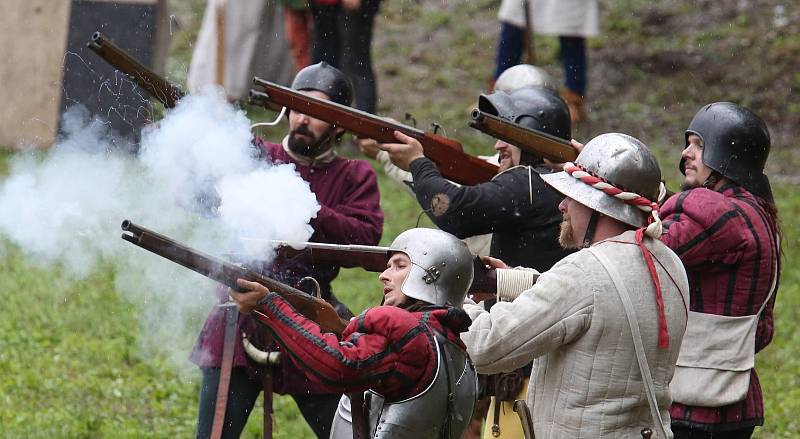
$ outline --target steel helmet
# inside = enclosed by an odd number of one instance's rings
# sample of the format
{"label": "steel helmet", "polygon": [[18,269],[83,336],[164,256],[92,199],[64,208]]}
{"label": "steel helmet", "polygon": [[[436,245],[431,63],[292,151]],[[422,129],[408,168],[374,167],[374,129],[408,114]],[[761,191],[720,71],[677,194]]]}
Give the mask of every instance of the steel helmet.
{"label": "steel helmet", "polygon": [[473,257],[465,243],[448,233],[437,229],[415,228],[402,233],[389,245],[393,250],[405,253],[411,261],[412,266],[400,289],[406,296],[437,305],[448,305],[461,307],[473,280]]}
{"label": "steel helmet", "polygon": [[[727,178],[739,184],[754,194],[772,201],[772,194],[769,180],[763,172],[770,149],[770,135],[764,120],[748,109],[730,102],[716,102],[705,106],[696,113],[685,133],[686,146],[690,135],[695,134],[703,141],[702,160],[705,165]],[[681,158],[679,166],[680,171],[685,174],[684,162]]]}
{"label": "steel helmet", "polygon": [[330,100],[340,104],[349,106],[352,101],[353,91],[351,83],[341,71],[325,62],[319,62],[319,63],[307,66],[298,72],[291,86],[295,90],[315,90],[327,94]]}
{"label": "steel helmet", "polygon": [[510,92],[517,89],[527,87],[541,87],[549,90],[554,93],[558,93],[558,88],[557,84],[549,74],[544,70],[531,64],[520,64],[511,67],[502,72],[495,82],[494,90],[499,91]]}
{"label": "steel helmet", "polygon": [[489,94],[481,94],[478,100],[478,109],[482,111],[502,118],[525,127],[538,130],[566,140],[571,140],[571,122],[568,107],[561,97],[546,88],[538,87],[524,87],[509,92],[499,91]]}
{"label": "steel helmet", "polygon": [[[586,144],[574,163],[580,166],[587,172],[626,192],[633,192],[652,201],[657,200],[661,181],[661,173],[656,158],[642,142],[626,134],[608,133],[596,137]],[[557,173],[541,175],[544,181],[560,192],[593,210],[635,227],[647,226],[647,214],[638,208],[589,185],[562,171]]]}

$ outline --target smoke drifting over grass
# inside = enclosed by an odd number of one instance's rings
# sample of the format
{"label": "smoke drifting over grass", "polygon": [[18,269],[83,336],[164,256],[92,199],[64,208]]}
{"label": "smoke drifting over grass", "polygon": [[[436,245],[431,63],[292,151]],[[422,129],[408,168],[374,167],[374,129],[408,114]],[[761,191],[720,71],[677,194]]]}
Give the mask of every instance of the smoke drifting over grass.
{"label": "smoke drifting over grass", "polygon": [[[308,241],[313,231],[308,222],[320,208],[307,183],[297,175],[293,165],[276,165],[259,158],[257,149],[252,146],[249,119],[226,102],[219,89],[211,88],[187,97],[161,121],[145,131],[138,155],[128,154],[103,121],[89,116],[84,108],[74,107],[64,115],[64,133],[44,156],[34,151],[22,151],[11,160],[9,176],[0,185],[0,235],[19,246],[33,264],[62,266],[64,274],[78,280],[110,264],[116,268],[116,288],[133,302],[146,304],[143,312],[144,346],[147,350],[166,348],[175,343],[183,346],[175,354],[185,364],[187,335],[199,329],[198,315],[203,317],[213,301],[213,283],[120,239],[120,222],[127,219],[215,255],[235,253],[240,261],[266,260],[273,256],[267,240]],[[196,317],[188,329],[185,324],[189,316]]]}

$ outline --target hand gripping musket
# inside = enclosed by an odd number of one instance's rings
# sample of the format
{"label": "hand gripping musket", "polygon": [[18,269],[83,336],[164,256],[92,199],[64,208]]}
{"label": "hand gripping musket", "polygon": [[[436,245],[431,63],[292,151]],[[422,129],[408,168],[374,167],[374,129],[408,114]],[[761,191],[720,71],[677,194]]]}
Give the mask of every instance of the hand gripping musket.
{"label": "hand gripping musket", "polygon": [[397,143],[393,131],[399,131],[421,142],[425,155],[435,163],[444,177],[459,184],[473,185],[489,181],[497,174],[499,167],[464,152],[461,144],[454,140],[379,117],[375,115],[330,101],[309,96],[298,91],[269,82],[256,77],[254,81],[254,88],[250,90],[250,102],[272,109],[284,107],[337,126],[364,138],[370,138],[380,143]]}
{"label": "hand gripping musket", "polygon": [[302,291],[250,270],[188,247],[172,239],[137,225],[128,220],[122,221],[123,239],[151,252],[219,282],[238,292],[243,292],[242,288],[237,285],[236,280],[240,278],[259,283],[282,296],[289,303],[301,314],[319,324],[322,330],[340,335],[348,323],[340,318],[336,313],[333,307],[322,299],[314,297]]}
{"label": "hand gripping musket", "polygon": [[570,142],[541,131],[524,127],[476,108],[472,110],[469,126],[485,133],[497,139],[516,146],[525,151],[537,156],[542,157],[557,163],[571,162],[577,158],[578,152]]}
{"label": "hand gripping musket", "polygon": [[95,32],[86,46],[96,53],[112,66],[126,75],[153,97],[159,100],[167,108],[174,108],[178,100],[184,97],[185,93],[179,88],[145,66],[122,49],[107,39],[99,32]]}

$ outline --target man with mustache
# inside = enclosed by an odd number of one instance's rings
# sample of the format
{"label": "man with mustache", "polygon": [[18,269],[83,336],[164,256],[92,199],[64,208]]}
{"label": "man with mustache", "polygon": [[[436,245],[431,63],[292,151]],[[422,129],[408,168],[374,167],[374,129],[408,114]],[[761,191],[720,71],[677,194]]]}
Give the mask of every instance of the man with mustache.
{"label": "man with mustache", "polygon": [[669,388],[687,320],[688,282],[680,258],[658,239],[662,231],[656,200],[660,189],[660,170],[654,156],[640,141],[624,134],[610,133],[593,138],[582,150],[575,163],[566,163],[562,172],[542,176],[543,180],[565,196],[559,207],[564,216],[560,234],[561,245],[578,250],[539,275],[534,284],[526,289],[520,283],[518,296],[509,302],[498,302],[489,312],[467,300],[464,307],[474,322],[462,337],[479,373],[495,373],[513,369],[533,359],[534,363],[527,399],[536,438],[589,438],[646,437],[648,428],[660,438],[671,438],[669,408],[671,400]]}
{"label": "man with mustache", "polygon": [[[367,161],[339,158],[332,146],[345,132],[338,127],[292,110],[288,117],[290,131],[280,144],[255,139],[264,157],[274,163],[293,163],[301,177],[308,182],[321,207],[310,224],[315,231],[309,241],[338,244],[376,245],[382,233],[383,220],[376,175]],[[232,354],[228,403],[224,413],[223,438],[238,438],[261,390],[262,368],[245,355],[241,333],[245,333],[250,341],[261,349],[270,349],[272,345],[265,345],[266,331],[248,316],[238,316]],[[209,438],[213,428],[215,407],[220,401],[218,396],[224,363],[226,312],[223,307],[215,307],[207,319],[190,358],[203,372],[200,400],[197,438]],[[340,395],[308,379],[289,363],[281,363],[272,370],[272,387],[275,393],[292,395],[305,419],[317,436],[327,438]],[[263,274],[294,286],[308,275],[317,280],[322,297],[334,305],[341,317],[350,318],[353,314],[336,299],[331,290],[331,283],[338,274],[340,266],[314,264],[307,257],[284,258],[278,257],[270,266],[264,267]],[[351,103],[352,89],[348,80],[340,71],[323,62],[305,68],[296,75],[291,88],[312,96],[346,105]]]}
{"label": "man with mustache", "polygon": [[[770,150],[770,136],[765,122],[750,110],[730,102],[717,102],[705,106],[696,113],[685,133],[685,148],[681,154],[680,169],[685,176],[681,192],[668,199],[662,208],[665,232],[661,239],[678,254],[687,270],[691,292],[691,312],[677,372],[672,384],[674,403],[670,411],[675,438],[750,438],[756,425],[764,425],[764,409],[762,392],[754,366],[754,355],[770,343],[774,332],[773,309],[780,270],[779,223],[769,181],[763,171]],[[737,350],[720,350],[719,346],[738,346]]]}
{"label": "man with mustache", "polygon": [[[403,232],[392,243],[386,270],[379,275],[384,295],[382,306],[370,308],[351,321],[340,336],[321,332],[319,325],[296,312],[288,302],[259,284],[239,279],[240,286],[251,291],[244,293],[230,293],[243,313],[250,313],[274,334],[294,365],[315,382],[342,393],[364,392],[364,413],[368,419],[369,437],[385,439],[398,438],[436,439],[461,437],[473,411],[476,398],[476,376],[459,335],[469,327],[470,321],[461,306],[473,279],[472,256],[465,244],[453,236],[440,230],[418,228]],[[350,397],[343,395],[331,431],[331,439],[353,439],[353,423],[359,419],[352,414]]]}

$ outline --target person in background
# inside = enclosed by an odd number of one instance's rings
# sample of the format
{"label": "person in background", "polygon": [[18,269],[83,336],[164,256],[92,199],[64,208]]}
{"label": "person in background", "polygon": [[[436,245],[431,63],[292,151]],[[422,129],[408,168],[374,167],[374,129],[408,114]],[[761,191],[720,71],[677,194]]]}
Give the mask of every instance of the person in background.
{"label": "person in background", "polygon": [[317,63],[323,61],[342,70],[354,85],[355,108],[374,114],[376,112],[377,96],[375,75],[373,70],[371,53],[374,19],[379,9],[380,0],[310,0],[314,24],[314,37],[312,47],[312,62]]}
{"label": "person in background", "polygon": [[313,20],[307,0],[279,0],[283,7],[285,36],[291,52],[296,72],[311,64],[311,52]]}
{"label": "person in background", "polygon": [[597,0],[502,0],[498,14],[501,28],[498,43],[494,76],[496,80],[506,69],[520,63],[526,44],[533,44],[532,41],[525,41],[527,26],[533,34],[556,36],[559,38],[559,58],[563,67],[565,87],[562,92],[562,96],[569,106],[573,122],[580,122],[585,116],[584,101],[587,89],[587,77],[588,65],[586,51],[586,38],[599,35],[599,12]]}

